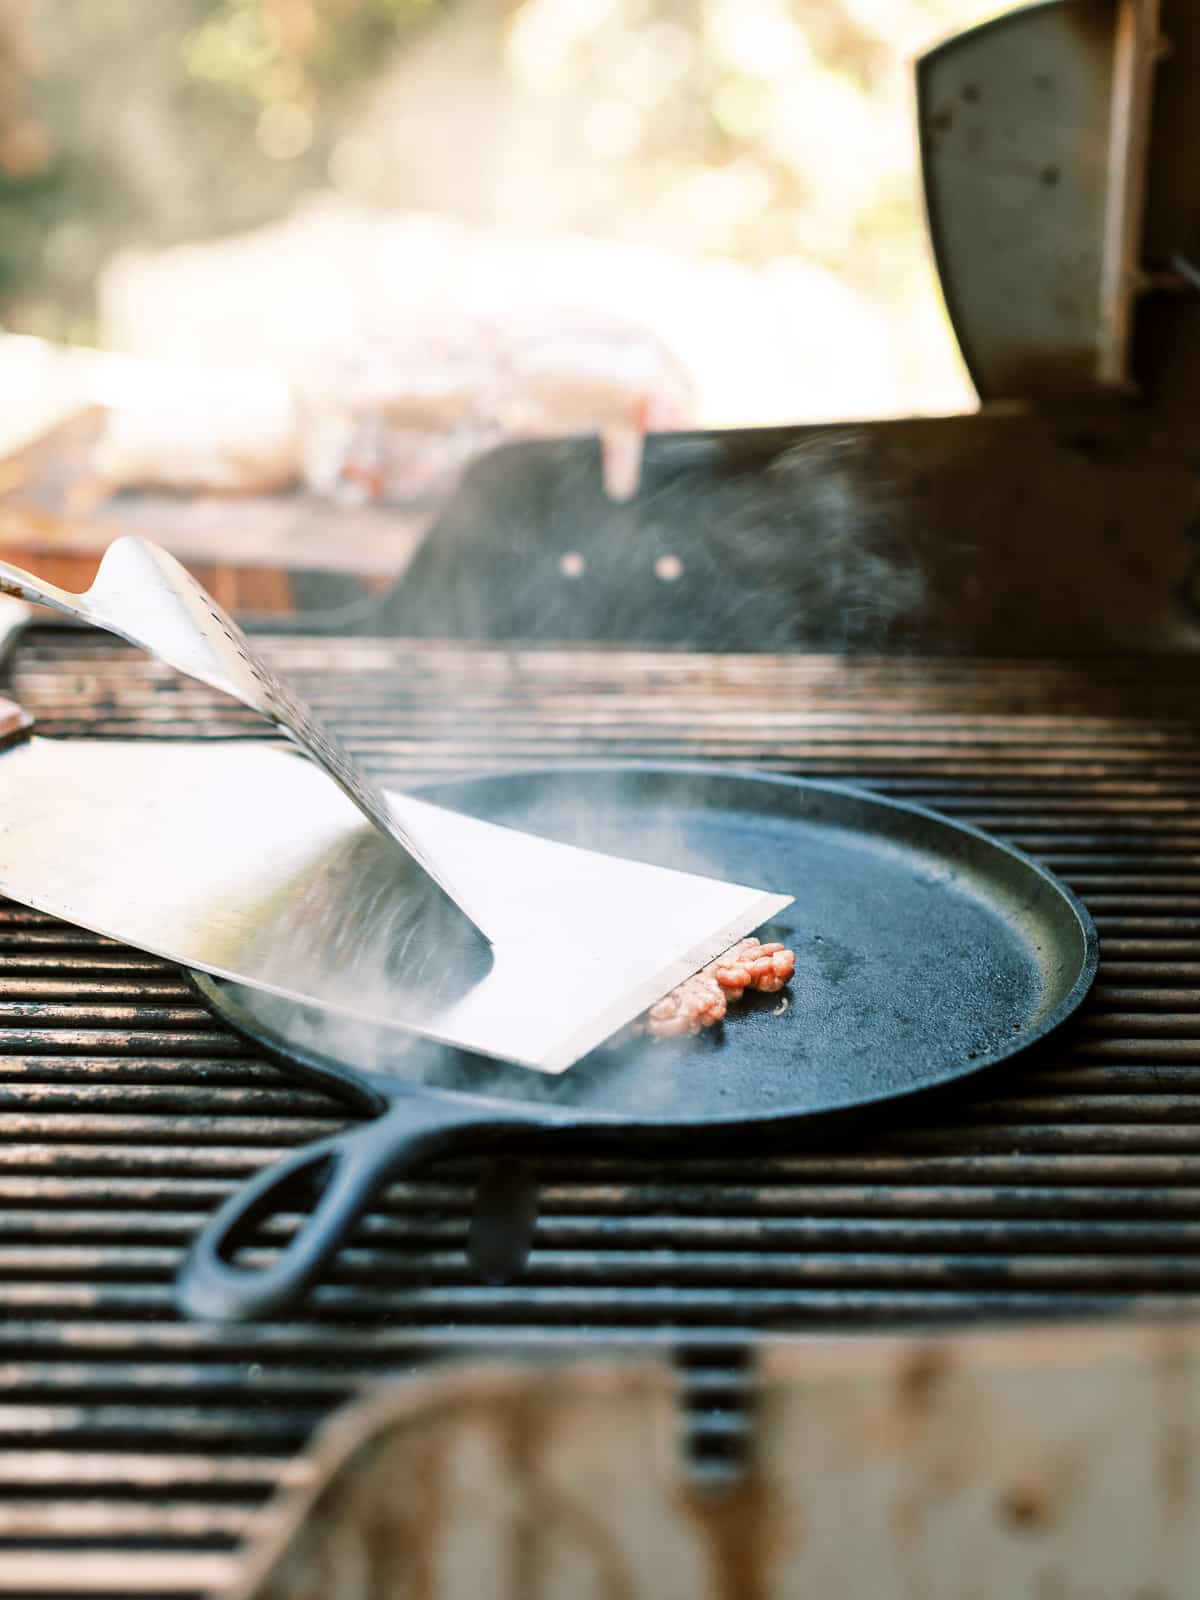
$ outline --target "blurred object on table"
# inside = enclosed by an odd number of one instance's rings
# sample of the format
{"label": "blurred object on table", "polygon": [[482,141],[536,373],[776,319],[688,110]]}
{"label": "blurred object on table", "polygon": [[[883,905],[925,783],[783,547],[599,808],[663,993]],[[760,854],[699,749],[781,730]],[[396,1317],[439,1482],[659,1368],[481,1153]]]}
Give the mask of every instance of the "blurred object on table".
{"label": "blurred object on table", "polygon": [[277,367],[154,360],[91,351],[74,359],[28,338],[12,341],[30,363],[37,355],[45,372],[58,363],[61,394],[104,408],[105,420],[92,460],[97,478],[111,490],[155,487],[191,491],[269,493],[303,483],[314,493],[343,506],[379,501],[401,505],[445,502],[469,461],[504,441],[596,433],[604,446],[606,486],[616,499],[636,492],[641,440],[647,431],[685,428],[694,421],[692,386],[686,371],[652,332],[615,318],[527,305],[483,311],[420,303],[398,317],[384,300],[359,315],[344,335],[299,348]]}
{"label": "blurred object on table", "polygon": [[313,493],[342,507],[378,502],[427,506],[445,503],[469,462],[501,442],[596,433],[603,443],[606,487],[616,499],[636,492],[642,436],[650,429],[685,428],[693,419],[692,391],[686,372],[652,333],[628,323],[564,310],[494,308],[488,315],[419,303],[399,318],[383,301],[361,313],[353,330],[319,348],[303,348],[282,366],[229,367],[97,356],[93,394],[108,410],[94,459],[97,476],[113,488],[159,487],[195,491],[267,493],[302,483]]}
{"label": "blurred object on table", "polygon": [[312,196],[287,217],[253,231],[158,251],[125,249],[108,260],[98,283],[98,334],[105,346],[149,359],[183,363],[251,364],[296,371],[329,350],[357,344],[366,324],[373,339],[395,324],[446,325],[453,316],[476,322],[545,317],[548,305],[590,322],[617,322],[653,332],[684,368],[694,391],[695,421],[708,428],[962,411],[974,399],[935,297],[892,318],[853,282],[819,261],[792,254],[752,261],[700,256],[630,237],[604,238],[564,229],[468,221],[436,212],[381,212],[323,192]]}
{"label": "blurred object on table", "polygon": [[598,434],[602,443],[604,485],[612,499],[628,499],[637,491],[643,438],[647,432],[685,428],[693,421],[692,387],[685,371],[654,335],[638,327],[596,315],[521,307],[508,313],[420,315],[419,305],[407,323],[388,325],[384,318],[316,364],[302,388],[302,467],[308,488],[342,505],[378,500],[398,504],[444,504],[470,461],[499,444],[523,439]]}
{"label": "blurred object on table", "polygon": [[104,411],[92,406],[0,461],[0,548],[5,558],[34,570],[66,588],[79,591],[89,586],[103,548],[121,534],[143,534],[171,548],[227,610],[298,618],[356,605],[405,571],[430,520],[378,505],[336,510],[298,492],[239,495],[161,491],[114,493],[95,473],[93,460],[104,423]]}
{"label": "blurred object on table", "polygon": [[[93,556],[120,533],[143,532],[193,564],[359,575],[366,584],[321,587],[325,605],[352,603],[371,588],[370,578],[397,579],[472,460],[507,440],[592,432],[601,438],[604,482],[614,499],[636,492],[646,429],[684,426],[689,421],[691,389],[685,372],[653,335],[619,320],[525,308],[462,316],[452,306],[401,322],[385,314],[297,355],[292,367],[187,365],[97,352],[66,352],[30,339],[0,340],[0,357],[12,372],[33,367],[54,378],[38,420],[68,419],[31,441],[0,461],[0,544],[7,558],[46,570],[45,559],[73,559],[51,576],[69,588],[90,576]],[[233,588],[210,573],[208,584],[232,609],[261,606],[265,586],[247,583],[245,571]]]}
{"label": "blurred object on table", "polygon": [[92,457],[97,477],[111,489],[152,487],[219,493],[269,493],[295,486],[299,457],[297,406],[286,378],[257,368],[234,369],[153,365],[116,357],[109,380],[100,384],[97,397],[107,401],[104,425]]}

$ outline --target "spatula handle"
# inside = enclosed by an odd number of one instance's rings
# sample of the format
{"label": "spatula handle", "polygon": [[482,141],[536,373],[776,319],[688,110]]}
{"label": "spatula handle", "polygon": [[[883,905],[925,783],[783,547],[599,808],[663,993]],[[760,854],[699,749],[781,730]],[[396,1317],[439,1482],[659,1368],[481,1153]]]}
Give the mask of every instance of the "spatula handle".
{"label": "spatula handle", "polygon": [[27,736],[34,725],[34,719],[21,706],[10,700],[0,697],[0,750],[4,750]]}
{"label": "spatula handle", "polygon": [[[176,1287],[183,1312],[199,1320],[238,1322],[270,1317],[288,1309],[303,1297],[351,1233],[384,1185],[429,1159],[460,1149],[481,1148],[515,1128],[529,1131],[536,1119],[494,1111],[447,1097],[417,1094],[402,1096],[384,1115],[300,1150],[251,1179],[228,1199],[198,1236],[182,1266]],[[258,1268],[235,1264],[234,1253],[269,1216],[311,1201],[315,1190],[315,1206],[302,1216],[292,1240],[275,1260]]]}
{"label": "spatula handle", "polygon": [[9,562],[0,560],[0,595],[28,604],[40,604],[73,616],[82,616],[86,619],[83,602],[86,597],[71,593]]}

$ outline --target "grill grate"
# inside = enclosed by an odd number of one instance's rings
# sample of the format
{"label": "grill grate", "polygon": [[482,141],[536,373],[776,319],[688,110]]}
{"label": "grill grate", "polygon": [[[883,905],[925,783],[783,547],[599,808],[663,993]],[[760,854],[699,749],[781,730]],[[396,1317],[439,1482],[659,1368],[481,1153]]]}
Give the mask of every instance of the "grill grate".
{"label": "grill grate", "polygon": [[[209,1017],[167,965],[9,904],[0,911],[0,1593],[195,1595],[222,1583],[257,1508],[278,1483],[304,1475],[297,1454],[316,1422],[364,1383],[457,1350],[545,1349],[627,1341],[690,1349],[688,1370],[733,1391],[746,1339],[770,1331],[1178,1308],[1200,1304],[1200,735],[1194,722],[1200,663],[1189,659],[1018,662],[723,658],[607,650],[518,652],[380,641],[276,640],[271,653],[379,779],[399,781],[546,759],[604,755],[727,760],[778,770],[855,778],[997,831],[1047,860],[1087,898],[1102,933],[1101,979],[1077,1031],[1034,1072],[1008,1071],[842,1145],[662,1159],[610,1150],[536,1161],[542,1210],[527,1276],[504,1288],[473,1283],[463,1255],[475,1168],[450,1161],[392,1190],[302,1319],[240,1330],[188,1326],[176,1317],[170,1284],[184,1243],[232,1185],[295,1145],[334,1130],[345,1114],[322,1094],[293,1087]],[[11,688],[49,734],[138,737],[260,736],[255,717],[107,640],[48,630],[31,634],[16,659]],[[700,1425],[695,1455],[724,1456]]]}

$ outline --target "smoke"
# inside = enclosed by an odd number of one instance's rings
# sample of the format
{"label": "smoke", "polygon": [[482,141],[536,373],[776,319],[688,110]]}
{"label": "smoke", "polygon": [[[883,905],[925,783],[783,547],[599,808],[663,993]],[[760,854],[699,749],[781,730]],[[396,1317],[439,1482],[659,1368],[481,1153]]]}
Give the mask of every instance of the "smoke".
{"label": "smoke", "polygon": [[[416,1027],[430,1020],[486,974],[492,962],[488,946],[472,925],[400,847],[366,824],[355,827],[274,904],[260,907],[251,932],[222,959],[234,971],[253,971],[266,982],[323,999],[332,1007],[369,1015],[404,1013]],[[312,1037],[311,1047],[333,1055],[358,1054],[373,1028],[335,1010],[323,1010],[328,1038]]]}
{"label": "smoke", "polygon": [[432,1021],[490,969],[490,948],[464,916],[393,842],[366,825],[351,832],[275,905],[262,907],[251,936],[223,955],[222,964],[235,971],[252,971],[265,982],[315,998],[308,1006],[257,985],[234,985],[233,996],[239,1019],[290,1053],[452,1089],[551,1100],[564,1094],[561,1078],[489,1061],[427,1041],[417,1033],[371,1021],[371,1014],[405,1015],[415,1030]]}
{"label": "smoke", "polygon": [[[268,1045],[312,1065],[332,1064],[389,1076],[414,1085],[476,1097],[577,1110],[586,1106],[628,1118],[677,1113],[689,1103],[687,1085],[692,1075],[719,1072],[723,1033],[721,1025],[693,1038],[662,1040],[625,1033],[594,1051],[562,1075],[551,1075],[445,1047],[399,1029],[383,1027],[317,1006],[301,1005],[265,990],[232,985],[232,1019]],[[777,996],[749,996],[740,1008],[747,1013],[777,1009]],[[741,1026],[746,1019],[739,1016],[730,1025]]]}
{"label": "smoke", "polygon": [[[267,981],[327,1001],[304,1007],[259,987],[239,989],[235,1002],[260,1034],[288,1051],[440,1088],[545,1104],[582,1102],[646,1116],[678,1103],[671,1073],[641,1071],[648,1055],[658,1068],[673,1061],[685,1075],[721,1044],[721,1029],[702,1039],[662,1042],[628,1037],[589,1056],[561,1077],[506,1065],[434,1044],[399,1028],[379,1025],[353,1013],[405,1014],[418,1029],[488,971],[488,950],[461,915],[388,841],[365,827],[350,835],[277,907],[264,907],[252,942],[227,955],[230,970],[255,970]],[[447,784],[428,797],[561,842],[715,877],[772,885],[770,830],[728,828],[729,808],[762,802],[761,790],[746,795],[739,779],[632,771],[550,773],[535,781],[518,775]],[[787,911],[766,937],[792,941],[797,930]]]}
{"label": "smoke", "polygon": [[648,443],[642,488],[634,500],[619,506],[604,495],[598,444],[586,440],[508,447],[478,462],[381,613],[369,620],[371,631],[486,640],[604,641],[739,652],[792,649],[865,653],[903,643],[925,597],[922,569],[889,508],[895,496],[865,434],[849,428],[779,435],[744,433],[654,437]]}
{"label": "smoke", "polygon": [[[921,569],[887,510],[893,496],[864,435],[850,428],[771,437],[745,433],[651,439],[642,487],[634,501],[620,506],[606,498],[596,443],[578,440],[505,448],[479,462],[382,612],[367,620],[369,631],[486,640],[608,641],[730,651],[784,650],[865,651],[896,646],[925,598]],[[327,990],[332,961],[338,997],[352,1010],[401,983],[428,1017],[476,971],[472,932],[452,908],[414,898],[414,888],[383,842],[364,839],[340,860],[327,862],[291,927],[270,929],[270,956],[287,986],[304,991],[315,961]],[[722,847],[719,830],[688,828],[687,791],[657,792],[652,778],[633,773],[620,782],[552,780],[537,791],[491,779],[431,798],[567,842],[784,892],[795,886],[772,881],[771,864]],[[608,1098],[618,1084],[641,1097],[632,1066],[650,1043],[599,1052],[561,1078],[494,1066],[322,1008],[298,1009],[261,993],[252,1003],[259,1021],[313,1054],[443,1087],[529,1099]],[[429,727],[430,738],[454,739],[454,706],[447,704],[444,728]],[[797,929],[785,923],[772,935],[791,942]],[[714,1049],[718,1037],[681,1047]]]}
{"label": "smoke", "polygon": [[624,1098],[628,1110],[651,1114],[654,1108],[632,1063],[645,1049],[661,1048],[643,1039],[596,1051],[565,1074],[550,1075],[441,1046],[403,1030],[384,1027],[318,1006],[300,1005],[263,989],[234,986],[235,1018],[268,1044],[314,1064],[328,1063],[391,1076],[409,1083],[452,1092],[528,1103],[577,1105],[583,1097],[618,1102],[610,1083],[617,1078],[628,1079],[632,1089]]}

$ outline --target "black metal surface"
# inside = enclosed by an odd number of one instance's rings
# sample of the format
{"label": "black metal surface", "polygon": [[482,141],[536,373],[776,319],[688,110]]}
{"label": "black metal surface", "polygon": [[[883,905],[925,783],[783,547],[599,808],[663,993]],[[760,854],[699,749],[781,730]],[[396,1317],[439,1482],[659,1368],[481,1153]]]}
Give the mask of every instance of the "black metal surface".
{"label": "black metal surface", "polygon": [[653,436],[646,441],[639,494],[618,504],[604,492],[598,440],[524,442],[495,449],[475,462],[393,590],[348,629],[411,637],[507,640],[608,640],[726,650],[857,649],[909,632],[924,594],[921,567],[904,517],[888,493],[896,474],[880,470],[853,431],[779,428]]}
{"label": "black metal surface", "polygon": [[[369,607],[334,620],[337,632],[505,642],[524,652],[533,641],[621,644],[643,657],[648,646],[698,651],[1057,655],[1197,650],[1200,631],[1175,594],[1191,555],[1186,530],[1195,509],[1192,404],[1167,417],[1096,400],[1040,414],[998,410],[977,415],[651,436],[646,443],[641,493],[618,506],[603,491],[595,440],[535,441],[501,447],[476,461],[397,586]],[[537,742],[526,729],[527,748],[537,760]]]}
{"label": "black metal surface", "polygon": [[[276,1314],[306,1291],[385,1183],[429,1157],[486,1145],[506,1136],[585,1130],[677,1133],[847,1112],[962,1078],[1043,1039],[1079,1006],[1098,964],[1095,928],[1080,902],[1042,866],[982,833],[915,806],[835,785],[688,768],[623,765],[541,770],[436,785],[421,792],[441,804],[560,840],[771,887],[798,898],[767,932],[797,950],[797,970],[783,1008],[776,996],[750,996],[724,1026],[689,1041],[640,1040],[596,1052],[559,1078],[421,1044],[393,1031],[354,1028],[331,1058],[320,1012],[287,1007],[273,995],[196,973],[197,992],[235,1029],[337,1089],[357,1090],[363,1106],[388,1107],[375,1126],[356,1128],[256,1179],[226,1204],[198,1240],[179,1281],[182,1303],[194,1314],[223,1320]],[[311,1221],[269,1267],[235,1265],[235,1250],[274,1203],[295,1203],[298,1178],[320,1186]]]}
{"label": "black metal surface", "polygon": [[[481,1285],[464,1257],[480,1165],[456,1158],[392,1186],[300,1316],[228,1329],[186,1322],[175,1307],[173,1276],[196,1229],[253,1173],[347,1123],[345,1105],[292,1081],[206,1013],[172,968],[10,905],[0,909],[0,1595],[198,1596],[220,1590],[266,1496],[307,1471],[302,1451],[316,1423],[368,1384],[452,1353],[688,1347],[716,1383],[757,1340],[785,1333],[1189,1312],[1200,1305],[1200,666],[1189,657],[996,660],[718,657],[638,651],[474,650],[457,646],[297,639],[277,644],[277,658],[379,778],[393,783],[579,756],[721,760],[862,782],[1000,833],[1048,862],[1090,905],[1103,941],[1101,972],[1076,1025],[1040,1053],[881,1122],[801,1146],[788,1135],[672,1151],[588,1148],[530,1151],[540,1211],[524,1280]],[[104,640],[36,632],[17,653],[10,689],[50,734],[131,737],[258,736],[253,717]],[[264,1232],[260,1260],[287,1243],[297,1219],[282,1215]]]}

